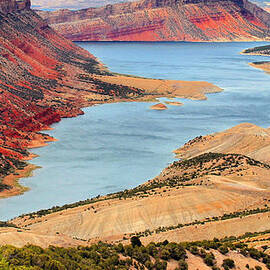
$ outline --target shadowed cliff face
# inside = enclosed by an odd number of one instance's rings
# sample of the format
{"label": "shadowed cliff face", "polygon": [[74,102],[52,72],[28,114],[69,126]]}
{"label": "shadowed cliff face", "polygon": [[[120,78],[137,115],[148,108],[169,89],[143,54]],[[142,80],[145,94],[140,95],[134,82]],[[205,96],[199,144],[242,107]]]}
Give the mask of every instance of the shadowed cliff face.
{"label": "shadowed cliff face", "polygon": [[65,10],[60,10],[53,12],[40,11],[39,14],[57,31],[69,39],[76,41],[110,40],[131,41],[229,41],[254,40],[264,40],[270,38],[270,14],[257,6],[245,0],[144,0],[144,1],[111,5],[100,8],[92,8],[75,11]]}
{"label": "shadowed cliff face", "polygon": [[0,12],[4,14],[6,14],[12,12],[18,12],[21,10],[31,9],[30,8],[31,4],[30,0],[0,0]]}
{"label": "shadowed cliff face", "polygon": [[80,78],[84,76],[90,76],[94,74],[109,74],[95,58],[90,54],[54,32],[36,13],[30,10],[30,1],[6,1],[0,1],[0,191],[6,187],[1,181],[1,177],[11,173],[17,168],[23,168],[25,164],[18,162],[18,159],[29,159],[29,154],[25,149],[29,147],[42,145],[44,142],[53,139],[48,136],[37,132],[48,128],[52,123],[57,122],[63,117],[71,117],[82,113],[80,108],[87,105],[91,105],[91,100],[101,101],[105,98],[124,97],[131,95],[135,96],[141,94],[139,90],[130,88],[116,91],[111,88],[109,84],[102,84],[94,79],[85,81]]}

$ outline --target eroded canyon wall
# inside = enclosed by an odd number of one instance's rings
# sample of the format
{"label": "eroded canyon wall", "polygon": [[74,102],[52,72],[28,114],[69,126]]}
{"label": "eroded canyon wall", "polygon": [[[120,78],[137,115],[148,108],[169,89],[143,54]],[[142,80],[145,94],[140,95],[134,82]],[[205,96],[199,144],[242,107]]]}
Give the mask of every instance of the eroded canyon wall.
{"label": "eroded canyon wall", "polygon": [[63,35],[67,38],[74,41],[96,41],[100,40],[139,41],[233,41],[256,40],[265,40],[270,39],[270,14],[256,5],[245,0],[145,0],[143,1],[110,5],[100,8],[92,8],[74,11],[68,10],[60,10],[52,12],[39,11],[39,13],[55,30]]}

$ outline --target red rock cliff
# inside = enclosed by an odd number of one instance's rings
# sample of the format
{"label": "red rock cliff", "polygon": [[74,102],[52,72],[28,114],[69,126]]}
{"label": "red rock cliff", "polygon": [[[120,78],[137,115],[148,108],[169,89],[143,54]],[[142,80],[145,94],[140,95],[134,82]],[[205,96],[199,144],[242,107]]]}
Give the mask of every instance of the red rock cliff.
{"label": "red rock cliff", "polygon": [[0,191],[8,187],[1,182],[2,177],[14,171],[15,168],[22,167],[22,163],[17,160],[26,158],[30,155],[25,148],[39,145],[51,138],[37,131],[49,128],[51,124],[59,121],[63,117],[71,117],[82,113],[81,107],[106,99],[111,99],[116,96],[124,98],[128,95],[136,96],[141,94],[139,89],[123,88],[119,87],[115,90],[115,85],[106,84],[91,78],[92,74],[109,74],[91,54],[75,45],[70,41],[62,37],[50,28],[35,12],[30,9],[30,4],[29,0],[19,1],[2,1],[0,3],[0,126]]}
{"label": "red rock cliff", "polygon": [[46,12],[40,11],[40,15],[57,31],[69,39],[76,41],[112,40],[129,41],[224,41],[257,40],[265,40],[270,38],[270,14],[264,10],[246,0],[144,0],[144,1],[111,5],[100,8],[92,8],[75,11],[65,10],[61,10],[53,12]]}

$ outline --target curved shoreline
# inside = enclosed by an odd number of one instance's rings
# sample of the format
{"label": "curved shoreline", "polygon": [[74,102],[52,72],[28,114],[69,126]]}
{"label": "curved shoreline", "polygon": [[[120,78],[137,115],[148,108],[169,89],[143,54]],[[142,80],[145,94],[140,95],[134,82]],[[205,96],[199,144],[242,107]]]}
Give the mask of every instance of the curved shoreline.
{"label": "curved shoreline", "polygon": [[[4,190],[0,192],[0,199],[3,199],[19,195],[21,195],[26,192],[30,190],[30,188],[26,186],[24,186],[19,183],[20,179],[25,178],[31,177],[33,171],[42,167],[27,162],[27,166],[22,169],[17,169],[12,173],[6,176],[2,179],[1,183],[8,186],[10,188]],[[49,136],[46,140],[35,140],[31,141],[31,142],[27,148],[28,149],[33,149],[42,147],[47,146],[49,142],[53,142],[58,140]],[[23,158],[22,161],[29,161],[38,156],[34,153],[30,153],[27,157]],[[50,130],[52,129],[51,127]]]}
{"label": "curved shoreline", "polygon": [[[243,50],[240,54],[245,55],[264,56],[269,57],[270,55],[268,52],[261,52],[259,51],[270,50],[270,46],[265,45],[267,46],[262,46],[249,49],[247,49]],[[253,62],[249,63],[249,65],[255,68],[257,68],[261,69],[267,73],[268,75],[270,72],[270,61],[259,61],[257,62]]]}
{"label": "curved shoreline", "polygon": [[32,164],[28,164],[25,168],[20,170],[16,170],[13,174],[8,175],[3,179],[2,183],[12,188],[6,189],[1,192],[0,195],[0,199],[3,199],[8,198],[14,196],[20,195],[30,190],[30,188],[22,185],[19,183],[20,179],[25,178],[32,177],[33,173],[33,171],[41,167]]}
{"label": "curved shoreline", "polygon": [[[129,87],[141,88],[145,91],[145,95],[143,97],[129,98],[125,99],[116,97],[113,99],[105,100],[102,102],[90,103],[90,100],[88,106],[82,106],[85,107],[89,107],[100,104],[100,105],[109,103],[128,102],[149,102],[156,101],[157,98],[166,97],[172,98],[173,97],[185,98],[193,100],[206,100],[207,98],[204,94],[217,93],[223,91],[222,89],[212,83],[195,81],[181,81],[169,80],[151,79],[138,77],[117,75],[118,76],[96,76],[97,78],[107,83],[122,85]],[[20,178],[24,178],[25,173],[21,173],[20,170],[15,170],[14,174],[19,173],[19,176],[16,176],[13,180],[13,175],[8,175],[3,178],[2,183],[6,185],[7,181],[11,187],[9,190],[0,192],[0,199],[22,194],[30,189],[27,187],[20,186],[19,182]],[[27,147],[27,149],[32,149],[47,146],[49,141],[50,143],[58,140],[50,136],[43,140],[32,140]],[[34,154],[30,154],[25,160],[30,160],[37,156]],[[30,163],[27,167],[35,166]],[[52,129],[52,128],[49,127],[45,130]],[[8,191],[12,189],[12,193]]]}
{"label": "curved shoreline", "polygon": [[265,62],[261,61],[263,62],[255,62],[249,63],[249,65],[255,68],[257,68],[263,70],[265,73],[270,74],[270,60],[269,62]]}
{"label": "curved shoreline", "polygon": [[[218,87],[208,82],[188,81],[161,80],[157,79],[149,79],[137,76],[127,75],[123,75],[115,73],[116,76],[103,76],[95,75],[100,79],[106,81],[104,82],[117,83],[122,82],[123,85],[134,87],[140,87],[146,84],[145,90],[147,95],[143,97],[123,99],[117,97],[113,99],[106,100],[94,103],[88,102],[88,106],[85,103],[83,107],[90,107],[97,104],[103,104],[121,102],[145,102],[154,101],[160,97],[175,97],[188,98],[194,100],[205,100],[206,98],[205,94],[221,92],[223,90]],[[45,142],[36,142],[28,148],[33,148],[46,146],[48,144]],[[180,94],[181,89],[175,89],[175,83],[187,85],[185,90],[184,88],[184,93]],[[16,194],[11,196],[22,194],[29,188],[24,187],[17,190]],[[194,87],[194,86],[198,88],[194,91],[192,93],[188,93],[187,89],[188,90]],[[160,88],[160,84],[165,86],[166,93]],[[20,178],[23,178],[23,176],[19,177],[16,177],[16,181],[18,182]],[[32,156],[27,159],[29,160],[35,156],[32,153]],[[50,141],[56,141],[52,137]],[[123,79],[127,80],[123,83],[122,81]],[[208,90],[204,87],[209,86]],[[7,198],[6,194],[3,198]],[[0,192],[0,198],[2,197]],[[146,87],[150,86],[150,88]],[[14,181],[14,185],[16,184]]]}

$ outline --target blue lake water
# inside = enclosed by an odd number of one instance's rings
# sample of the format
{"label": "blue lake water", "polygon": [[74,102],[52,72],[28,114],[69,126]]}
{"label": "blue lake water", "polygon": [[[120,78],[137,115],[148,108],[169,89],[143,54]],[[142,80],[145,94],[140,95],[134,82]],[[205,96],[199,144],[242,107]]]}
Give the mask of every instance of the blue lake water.
{"label": "blue lake water", "polygon": [[47,132],[59,140],[46,147],[32,150],[40,156],[31,162],[43,168],[34,171],[34,176],[20,181],[23,185],[29,186],[31,190],[23,195],[6,199],[0,200],[0,220],[6,220],[21,214],[85,199],[90,197],[113,192],[136,186],[159,174],[161,170],[174,160],[173,150],[179,147],[193,137],[223,130],[243,122],[249,122],[266,127],[270,126],[270,76],[259,70],[249,66],[248,62],[270,60],[266,57],[242,55],[238,53],[245,48],[267,44],[261,43],[150,43],[87,42],[78,44],[98,57],[111,71],[148,77],[166,79],[208,81],[214,83],[225,90],[221,93],[208,95],[208,101],[201,101],[181,100],[185,105],[181,107],[171,106],[165,111],[154,111],[149,109],[150,103],[121,103],[100,105],[84,109],[85,115],[70,119],[64,119],[59,123],[52,126],[56,129]]}

